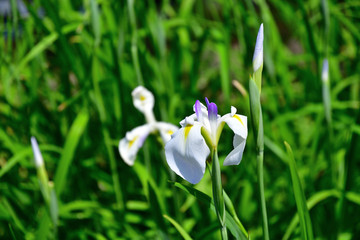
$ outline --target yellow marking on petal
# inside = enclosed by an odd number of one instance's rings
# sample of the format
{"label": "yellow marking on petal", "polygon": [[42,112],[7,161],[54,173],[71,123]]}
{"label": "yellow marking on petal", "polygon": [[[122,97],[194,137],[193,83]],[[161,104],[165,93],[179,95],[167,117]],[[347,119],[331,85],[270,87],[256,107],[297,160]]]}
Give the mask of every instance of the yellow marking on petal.
{"label": "yellow marking on petal", "polygon": [[168,130],[167,133],[167,134],[172,135],[174,132],[172,130]]}
{"label": "yellow marking on petal", "polygon": [[137,139],[138,137],[139,136],[135,136],[132,140],[129,141],[128,149],[132,148],[131,147]]}
{"label": "yellow marking on petal", "polygon": [[185,128],[184,133],[185,131],[185,140],[186,140],[190,131],[193,126],[194,125],[187,125]]}
{"label": "yellow marking on petal", "polygon": [[140,97],[141,102],[142,100],[143,102],[146,98],[142,95]]}
{"label": "yellow marking on petal", "polygon": [[240,121],[240,122],[244,127],[244,124],[240,117],[239,116],[235,114],[233,117]]}

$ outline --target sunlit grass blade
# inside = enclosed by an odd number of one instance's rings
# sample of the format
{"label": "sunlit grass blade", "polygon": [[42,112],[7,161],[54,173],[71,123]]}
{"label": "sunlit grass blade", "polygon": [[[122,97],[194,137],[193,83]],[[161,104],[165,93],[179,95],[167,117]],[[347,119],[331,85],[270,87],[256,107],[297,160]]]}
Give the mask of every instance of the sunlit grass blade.
{"label": "sunlit grass blade", "polygon": [[289,164],[292,181],[294,194],[296,202],[298,214],[299,215],[302,238],[305,240],[312,240],[313,238],[313,234],[311,221],[308,209],[306,202],[306,200],[297,171],[296,165],[291,147],[290,146],[287,142],[284,142],[284,143],[286,147],[289,158]]}
{"label": "sunlit grass blade", "polygon": [[[309,200],[307,202],[307,206],[308,210],[310,210],[318,204],[332,197],[339,197],[340,195],[340,193],[335,190],[325,190],[323,191],[317,192],[316,194],[309,198]],[[294,217],[292,219],[286,230],[282,240],[286,240],[290,239],[291,234],[294,232],[299,222],[299,215],[297,212]]]}
{"label": "sunlit grass blade", "polygon": [[174,220],[174,219],[167,215],[163,215],[163,217],[169,221],[177,230],[185,240],[191,240],[192,238],[190,236],[179,223]]}
{"label": "sunlit grass blade", "polygon": [[66,139],[62,155],[57,168],[55,176],[55,187],[57,196],[60,196],[66,184],[67,174],[71,164],[74,159],[75,151],[79,143],[80,138],[87,125],[89,118],[89,114],[85,111],[81,111],[77,116],[72,125]]}

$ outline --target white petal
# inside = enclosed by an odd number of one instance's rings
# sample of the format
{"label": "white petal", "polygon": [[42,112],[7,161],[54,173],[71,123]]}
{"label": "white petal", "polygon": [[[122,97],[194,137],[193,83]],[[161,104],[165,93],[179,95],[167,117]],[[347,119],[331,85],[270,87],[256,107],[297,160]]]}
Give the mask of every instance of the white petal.
{"label": "white petal", "polygon": [[231,117],[232,117],[236,114],[237,110],[235,107],[231,106]]}
{"label": "white petal", "polygon": [[238,165],[240,162],[242,158],[243,152],[245,147],[246,139],[248,134],[247,123],[247,117],[242,115],[235,114],[231,116],[233,114],[226,114],[220,119],[223,121],[227,123],[227,124],[232,130],[235,134],[233,141],[234,150],[231,151],[228,155],[224,161],[223,165]]}
{"label": "white petal", "polygon": [[263,63],[263,41],[264,37],[263,24],[261,24],[259,29],[257,37],[256,42],[253,59],[253,69],[255,73],[260,67]]}
{"label": "white petal", "polygon": [[188,125],[194,125],[194,123],[197,119],[197,117],[195,113],[191,115],[186,117],[181,122],[180,120],[180,124],[183,128],[184,127]]}
{"label": "white petal", "polygon": [[223,165],[225,166],[232,165],[238,165],[241,161],[245,146],[246,142],[246,139],[244,139],[238,135],[235,135],[234,138],[233,142],[234,148],[228,155],[224,161]]}
{"label": "white petal", "polygon": [[119,146],[119,150],[120,154],[123,159],[129,166],[133,165],[136,158],[136,155],[138,151],[142,146],[145,140],[149,134],[153,129],[153,126],[150,124],[146,124],[135,128],[129,132],[126,133],[126,137],[120,140]]}
{"label": "white petal", "polygon": [[176,126],[172,124],[163,122],[157,122],[156,124],[156,128],[160,130],[159,131],[165,145],[171,138],[171,135],[175,133],[179,128]]}
{"label": "white petal", "polygon": [[152,112],[152,111],[154,104],[154,98],[153,94],[144,87],[142,86],[137,86],[132,92],[133,101],[134,105],[137,109],[145,114],[146,113]]}
{"label": "white petal", "polygon": [[247,117],[242,115],[236,114],[235,113],[232,117],[231,114],[226,114],[219,120],[227,123],[227,124],[232,130],[235,134],[240,136],[244,139],[246,139],[248,134],[247,123]]}
{"label": "white petal", "polygon": [[169,166],[174,172],[189,182],[195,184],[199,182],[203,176],[205,171],[206,165],[206,159],[210,152],[201,134],[201,129],[202,125],[196,122],[194,125],[188,125],[180,129],[174,134],[172,135],[172,139],[166,144],[165,149],[166,159]]}
{"label": "white petal", "polygon": [[38,145],[37,141],[35,137],[31,137],[31,141],[33,153],[34,154],[35,164],[37,168],[39,168],[43,166],[44,164],[43,158]]}

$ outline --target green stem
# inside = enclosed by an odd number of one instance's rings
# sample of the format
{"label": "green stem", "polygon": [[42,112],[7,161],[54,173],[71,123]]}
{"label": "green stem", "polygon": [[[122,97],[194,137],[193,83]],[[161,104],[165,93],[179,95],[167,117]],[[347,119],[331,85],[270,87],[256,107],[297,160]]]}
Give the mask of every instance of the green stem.
{"label": "green stem", "polygon": [[[252,124],[254,132],[254,137],[256,140],[257,164],[258,181],[259,185],[260,199],[260,203],[262,215],[263,225],[263,234],[265,240],[269,240],[269,233],[267,215],[266,204],[264,190],[263,168],[264,150],[264,135],[262,113],[260,99],[260,91],[256,84],[256,80],[250,79],[249,89],[250,91],[250,105]],[[256,76],[262,76],[254,74]]]}
{"label": "green stem", "polygon": [[264,136],[263,123],[262,112],[261,108],[260,99],[259,100],[259,118],[257,140],[257,161],[258,165],[257,167],[259,184],[260,198],[261,209],[263,222],[263,230],[264,238],[265,240],[269,240],[269,233],[268,224],[267,213],[265,196],[263,171],[264,149]]}
{"label": "green stem", "polygon": [[258,169],[258,178],[259,184],[260,198],[261,208],[263,223],[263,230],[264,238],[265,240],[269,240],[269,234],[267,217],[266,204],[264,190],[263,168],[263,160],[264,156],[263,151],[259,151],[257,155],[257,160],[258,166],[257,171]]}
{"label": "green stem", "polygon": [[224,240],[228,239],[226,226],[225,221],[225,205],[221,180],[221,173],[217,150],[218,149],[214,148],[211,155],[212,157],[212,183],[213,195],[214,203],[217,214],[217,216],[221,226],[221,235],[223,240]]}

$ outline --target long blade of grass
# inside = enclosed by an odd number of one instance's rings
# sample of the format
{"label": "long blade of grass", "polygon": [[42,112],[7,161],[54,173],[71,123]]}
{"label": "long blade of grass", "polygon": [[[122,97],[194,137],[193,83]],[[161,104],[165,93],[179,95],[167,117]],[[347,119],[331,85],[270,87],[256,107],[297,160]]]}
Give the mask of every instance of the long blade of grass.
{"label": "long blade of grass", "polygon": [[60,195],[64,189],[66,183],[67,175],[70,166],[74,158],[75,150],[79,143],[80,138],[82,135],[87,125],[89,118],[88,112],[83,110],[78,114],[71,127],[68,135],[66,139],[62,155],[57,168],[55,176],[55,185],[57,196],[61,196]]}
{"label": "long blade of grass", "polygon": [[185,240],[191,240],[192,238],[190,236],[179,223],[174,220],[174,219],[167,215],[163,215],[163,217],[169,221],[177,230]]}
{"label": "long blade of grass", "polygon": [[313,238],[312,226],[310,217],[307,205],[306,204],[306,200],[300,180],[297,171],[296,165],[291,147],[290,146],[287,142],[284,142],[284,143],[286,147],[289,158],[289,164],[291,175],[293,187],[294,194],[296,202],[298,214],[299,215],[302,238],[306,240],[312,240]]}
{"label": "long blade of grass", "polygon": [[[340,195],[340,193],[335,190],[324,190],[326,191],[317,192],[316,194],[309,198],[309,199],[307,202],[307,207],[309,210],[313,208],[315,206],[323,201],[324,201],[331,197],[339,197]],[[294,217],[292,219],[282,239],[283,240],[288,240],[293,232],[294,232],[299,222],[299,215],[297,212]]]}

